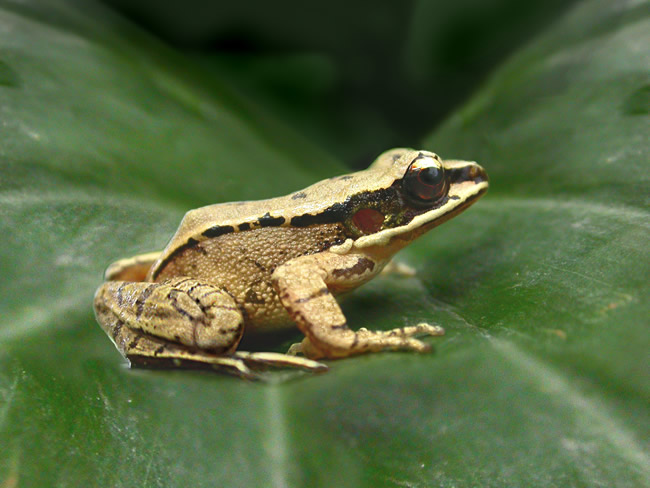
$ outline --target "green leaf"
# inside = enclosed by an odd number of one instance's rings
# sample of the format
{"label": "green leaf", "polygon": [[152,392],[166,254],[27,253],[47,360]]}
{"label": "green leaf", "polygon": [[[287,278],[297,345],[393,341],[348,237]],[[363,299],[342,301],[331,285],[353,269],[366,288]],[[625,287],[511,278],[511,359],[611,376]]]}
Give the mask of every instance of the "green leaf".
{"label": "green leaf", "polygon": [[431,355],[381,354],[332,362],[330,372],[320,376],[273,376],[269,383],[254,384],[214,374],[129,370],[93,318],[90,299],[111,259],[162,248],[187,208],[220,201],[257,198],[286,193],[344,169],[325,152],[291,131],[271,114],[100,7],[70,3],[0,2],[0,231],[5,238],[0,248],[0,346],[0,486],[650,486],[648,337],[648,213],[650,4],[646,1],[591,0],[578,5],[544,35],[505,64],[470,101],[422,144],[445,157],[477,159],[491,176],[491,192],[471,210],[416,242],[400,258],[418,269],[417,279],[378,278],[343,304],[350,324],[383,329],[424,320],[444,325],[448,332]]}

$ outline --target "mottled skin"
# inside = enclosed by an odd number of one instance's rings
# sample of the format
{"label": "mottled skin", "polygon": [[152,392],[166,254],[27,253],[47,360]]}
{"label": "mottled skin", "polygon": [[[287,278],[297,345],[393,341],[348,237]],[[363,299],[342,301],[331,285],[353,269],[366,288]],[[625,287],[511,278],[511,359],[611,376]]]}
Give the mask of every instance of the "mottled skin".
{"label": "mottled skin", "polygon": [[[187,213],[174,237],[163,251],[118,261],[108,268],[105,283],[97,290],[94,306],[99,323],[133,365],[171,367],[215,366],[249,378],[255,375],[249,368],[264,365],[296,366],[312,370],[327,369],[312,359],[341,357],[387,349],[425,352],[430,346],[412,337],[416,335],[441,335],[443,329],[425,324],[386,331],[351,330],[334,296],[362,285],[380,272],[396,252],[423,233],[463,211],[487,190],[487,175],[475,162],[443,161],[432,153],[401,148],[384,152],[367,170],[325,180],[293,194],[268,200],[211,205]],[[296,326],[306,335],[304,341],[291,347],[289,354],[236,352],[243,334]]]}

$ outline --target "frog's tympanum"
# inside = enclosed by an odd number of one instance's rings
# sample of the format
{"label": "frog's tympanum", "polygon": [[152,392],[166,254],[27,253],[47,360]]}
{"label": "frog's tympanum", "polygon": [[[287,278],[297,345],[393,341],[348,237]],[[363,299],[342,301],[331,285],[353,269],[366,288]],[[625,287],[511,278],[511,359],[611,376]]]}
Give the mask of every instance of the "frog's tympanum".
{"label": "frog's tympanum", "polygon": [[[267,200],[216,204],[187,212],[175,236],[163,251],[117,261],[106,270],[106,281],[96,292],[94,307],[98,321],[120,351],[133,365],[149,367],[212,367],[253,378],[257,369],[270,366],[298,367],[315,371],[327,370],[327,366],[314,360],[340,358],[382,350],[427,351],[431,347],[414,336],[443,334],[441,327],[422,324],[383,331],[350,329],[335,297],[359,286],[376,276],[399,250],[424,233],[465,210],[487,191],[488,183],[484,168],[471,161],[443,160],[431,152],[397,148],[384,153],[366,170],[325,180],[286,196]],[[235,351],[243,335],[282,329],[296,325],[305,336],[301,343],[292,345],[287,354]]]}

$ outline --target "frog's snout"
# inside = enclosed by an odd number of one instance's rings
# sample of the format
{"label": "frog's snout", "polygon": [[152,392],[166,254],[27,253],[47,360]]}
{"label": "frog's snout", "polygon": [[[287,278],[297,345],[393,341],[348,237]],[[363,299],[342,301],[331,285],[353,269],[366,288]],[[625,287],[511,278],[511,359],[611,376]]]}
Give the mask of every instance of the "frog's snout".
{"label": "frog's snout", "polygon": [[468,179],[472,180],[476,183],[488,182],[488,177],[487,173],[484,168],[476,163],[472,163],[468,170]]}
{"label": "frog's snout", "polygon": [[463,161],[463,165],[454,167],[450,173],[450,179],[452,184],[459,184],[470,181],[474,182],[476,184],[488,182],[488,175],[484,168],[475,162]]}

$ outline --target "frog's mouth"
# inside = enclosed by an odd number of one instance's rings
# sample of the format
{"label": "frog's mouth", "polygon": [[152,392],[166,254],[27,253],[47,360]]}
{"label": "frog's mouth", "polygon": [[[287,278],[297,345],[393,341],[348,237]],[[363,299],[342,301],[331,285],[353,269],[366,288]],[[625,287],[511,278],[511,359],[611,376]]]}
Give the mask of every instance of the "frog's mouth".
{"label": "frog's mouth", "polygon": [[397,227],[382,230],[376,233],[358,238],[354,243],[354,248],[362,248],[375,245],[387,245],[393,237],[413,234],[415,237],[447,221],[465,210],[486,193],[489,185],[487,173],[481,166],[474,162],[450,160],[445,160],[445,169],[448,173],[449,189],[448,194],[440,204],[436,207],[414,216],[407,224]]}

